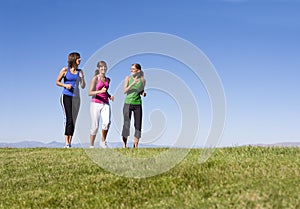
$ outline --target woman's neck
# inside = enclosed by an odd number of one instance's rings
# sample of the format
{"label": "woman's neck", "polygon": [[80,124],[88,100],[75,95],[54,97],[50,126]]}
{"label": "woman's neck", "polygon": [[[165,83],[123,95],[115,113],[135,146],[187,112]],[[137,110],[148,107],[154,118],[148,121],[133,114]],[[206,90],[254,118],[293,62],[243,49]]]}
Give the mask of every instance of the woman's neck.
{"label": "woman's neck", "polygon": [[70,67],[70,72],[74,74],[77,72],[77,67]]}
{"label": "woman's neck", "polygon": [[103,75],[100,74],[98,75],[100,79],[104,82],[106,79],[105,75],[101,74]]}

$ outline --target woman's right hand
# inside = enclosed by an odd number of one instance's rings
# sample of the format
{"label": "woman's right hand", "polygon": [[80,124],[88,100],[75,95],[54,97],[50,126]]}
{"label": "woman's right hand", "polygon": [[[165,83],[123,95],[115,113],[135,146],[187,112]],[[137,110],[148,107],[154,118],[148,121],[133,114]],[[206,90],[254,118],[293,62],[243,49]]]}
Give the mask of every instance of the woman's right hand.
{"label": "woman's right hand", "polygon": [[104,93],[108,90],[104,87],[102,89],[97,92],[99,93]]}
{"label": "woman's right hand", "polygon": [[65,84],[65,88],[68,89],[72,89],[72,85],[70,84]]}

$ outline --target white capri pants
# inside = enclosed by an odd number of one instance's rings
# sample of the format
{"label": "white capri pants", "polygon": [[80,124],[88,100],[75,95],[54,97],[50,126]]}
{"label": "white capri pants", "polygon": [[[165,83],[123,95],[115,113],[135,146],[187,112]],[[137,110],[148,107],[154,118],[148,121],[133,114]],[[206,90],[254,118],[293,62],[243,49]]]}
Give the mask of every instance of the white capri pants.
{"label": "white capri pants", "polygon": [[108,104],[99,103],[91,102],[90,106],[91,124],[90,134],[92,135],[96,135],[98,131],[99,128],[100,116],[102,120],[102,129],[104,130],[108,130],[110,125],[111,120],[110,116],[111,117],[110,105]]}

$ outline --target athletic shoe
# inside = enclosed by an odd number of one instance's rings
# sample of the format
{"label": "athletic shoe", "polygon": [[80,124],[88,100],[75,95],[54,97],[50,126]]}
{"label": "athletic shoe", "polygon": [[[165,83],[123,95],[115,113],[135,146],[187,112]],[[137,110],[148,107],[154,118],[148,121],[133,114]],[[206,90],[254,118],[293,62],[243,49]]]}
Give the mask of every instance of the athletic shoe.
{"label": "athletic shoe", "polygon": [[70,148],[70,146],[71,145],[67,144],[63,147],[66,148]]}
{"label": "athletic shoe", "polygon": [[90,148],[94,148],[94,146],[90,146]]}
{"label": "athletic shoe", "polygon": [[100,141],[100,147],[103,148],[107,148],[107,144],[106,141]]}

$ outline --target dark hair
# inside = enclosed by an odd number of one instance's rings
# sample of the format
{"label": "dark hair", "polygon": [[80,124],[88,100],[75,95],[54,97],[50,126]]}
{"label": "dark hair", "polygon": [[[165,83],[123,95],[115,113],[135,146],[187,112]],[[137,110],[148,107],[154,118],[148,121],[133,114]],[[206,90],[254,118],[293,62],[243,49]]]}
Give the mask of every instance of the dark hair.
{"label": "dark hair", "polygon": [[76,52],[73,52],[69,54],[68,57],[68,65],[70,68],[75,67],[77,67],[76,60],[80,58],[80,54]]}
{"label": "dark hair", "polygon": [[133,66],[139,70],[141,70],[141,65],[137,63],[135,63],[131,65]]}
{"label": "dark hair", "polygon": [[134,75],[138,78],[140,78],[144,76],[144,72],[141,70]]}

